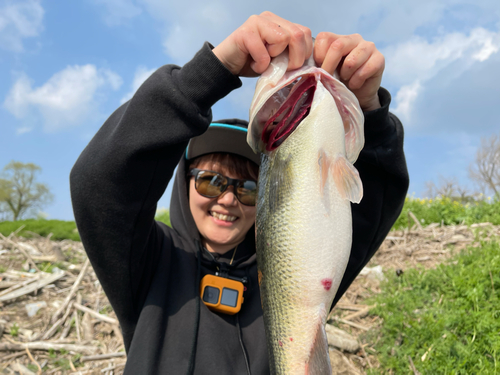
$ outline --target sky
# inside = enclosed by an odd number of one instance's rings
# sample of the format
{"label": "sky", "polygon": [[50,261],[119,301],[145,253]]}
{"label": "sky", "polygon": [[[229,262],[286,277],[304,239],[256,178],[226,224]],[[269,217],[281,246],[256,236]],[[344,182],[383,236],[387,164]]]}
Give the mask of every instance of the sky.
{"label": "sky", "polygon": [[[405,128],[405,149],[410,178],[409,195],[423,197],[428,180],[439,184],[441,178],[453,178],[472,191],[475,187],[468,176],[469,165],[473,162],[481,138],[500,133],[500,124],[497,113],[500,103],[500,4],[497,0],[458,1],[432,0],[407,1],[395,0],[363,0],[343,2],[313,0],[299,1],[292,0],[239,2],[228,0],[193,0],[188,3],[163,0],[86,0],[74,1],[0,0],[0,169],[12,160],[35,163],[42,168],[37,180],[48,185],[54,196],[53,202],[42,210],[50,219],[73,220],[69,188],[69,173],[78,156],[108,116],[122,103],[129,99],[144,80],[156,69],[165,64],[184,65],[207,41],[216,46],[253,14],[268,10],[291,21],[309,27],[314,35],[324,31],[346,34],[359,33],[366,40],[373,41],[386,58],[386,66],[382,83],[392,94],[391,110],[402,120]],[[243,79],[243,86],[213,106],[213,119],[233,117],[247,119],[256,79]],[[170,203],[170,186],[159,203],[159,207],[168,207]]]}

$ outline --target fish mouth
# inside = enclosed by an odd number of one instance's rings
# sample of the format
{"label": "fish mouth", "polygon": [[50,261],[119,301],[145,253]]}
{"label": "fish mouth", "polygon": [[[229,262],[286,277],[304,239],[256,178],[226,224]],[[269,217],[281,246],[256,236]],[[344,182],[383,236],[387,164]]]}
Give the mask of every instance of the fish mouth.
{"label": "fish mouth", "polygon": [[267,151],[272,151],[280,146],[286,139],[309,114],[313,100],[318,78],[315,73],[299,77],[278,91],[269,99],[278,103],[285,98],[277,110],[266,122],[263,128],[262,137],[263,142]]}

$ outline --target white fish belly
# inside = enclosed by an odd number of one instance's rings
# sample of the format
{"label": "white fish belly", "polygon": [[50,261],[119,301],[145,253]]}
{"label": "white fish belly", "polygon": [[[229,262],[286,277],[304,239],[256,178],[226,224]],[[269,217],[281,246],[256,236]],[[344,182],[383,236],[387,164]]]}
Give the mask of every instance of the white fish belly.
{"label": "white fish belly", "polygon": [[352,230],[350,202],[341,197],[330,173],[326,174],[321,170],[324,161],[319,158],[328,158],[333,161],[339,154],[345,155],[343,123],[332,98],[320,84],[317,90],[310,114],[278,149],[263,161],[259,179],[259,199],[257,209],[257,250],[259,270],[262,274],[261,290],[269,347],[271,351],[271,363],[277,374],[304,374],[319,327],[323,325],[345,270],[350,254]]}

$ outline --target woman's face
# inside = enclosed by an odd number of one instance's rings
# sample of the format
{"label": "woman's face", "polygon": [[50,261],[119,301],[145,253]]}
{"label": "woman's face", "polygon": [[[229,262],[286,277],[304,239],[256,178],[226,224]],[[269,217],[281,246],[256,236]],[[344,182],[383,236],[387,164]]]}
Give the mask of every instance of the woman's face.
{"label": "woman's face", "polygon": [[[223,194],[215,198],[208,198],[201,195],[196,191],[195,184],[195,178],[191,177],[189,184],[189,202],[191,212],[201,236],[204,245],[209,251],[222,254],[233,248],[243,241],[248,231],[255,222],[256,210],[256,206],[247,206],[240,203],[234,193],[234,187],[230,186]],[[242,178],[230,173],[228,169],[220,165],[214,165],[209,162],[203,162],[196,168],[214,171],[231,178]]]}

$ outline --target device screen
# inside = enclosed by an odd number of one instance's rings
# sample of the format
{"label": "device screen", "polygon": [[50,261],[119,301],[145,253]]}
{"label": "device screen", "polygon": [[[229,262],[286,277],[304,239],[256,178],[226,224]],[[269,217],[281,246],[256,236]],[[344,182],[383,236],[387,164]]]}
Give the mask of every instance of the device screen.
{"label": "device screen", "polygon": [[224,305],[232,307],[236,307],[238,295],[238,293],[236,290],[225,288],[224,287],[222,291],[221,304]]}

